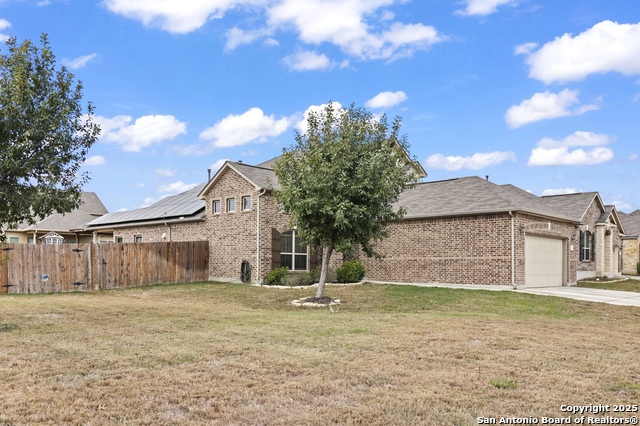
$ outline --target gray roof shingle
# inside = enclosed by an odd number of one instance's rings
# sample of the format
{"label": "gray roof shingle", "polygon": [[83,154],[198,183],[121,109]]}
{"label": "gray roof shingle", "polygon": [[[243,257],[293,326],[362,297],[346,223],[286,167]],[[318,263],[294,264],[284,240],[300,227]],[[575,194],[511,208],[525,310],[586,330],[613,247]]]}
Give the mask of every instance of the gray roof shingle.
{"label": "gray roof shingle", "polygon": [[541,203],[536,196],[511,185],[497,185],[484,179],[474,176],[449,180],[421,183],[412,188],[405,190],[400,196],[399,200],[394,204],[395,208],[403,207],[407,209],[405,218],[409,219],[414,218],[437,217],[478,214],[484,214],[513,211],[525,212],[541,216],[574,222],[573,218],[563,215]]}
{"label": "gray roof shingle", "polygon": [[598,192],[587,192],[583,193],[575,193],[540,197],[541,203],[563,215],[578,221],[582,221],[587,210],[591,204],[598,196]]}
{"label": "gray roof shingle", "polygon": [[[618,212],[619,216],[624,228],[625,232],[625,236],[630,237],[640,237],[640,215],[634,214],[635,212],[628,214],[622,212]],[[640,213],[640,209],[635,211]]]}
{"label": "gray roof shingle", "polygon": [[82,229],[86,223],[107,214],[108,211],[99,198],[94,192],[81,192],[81,204],[78,209],[72,211],[64,214],[56,213],[46,217],[31,225],[25,222],[18,226],[17,230],[22,231],[32,231],[37,229],[39,231],[52,231],[67,232],[73,229]]}

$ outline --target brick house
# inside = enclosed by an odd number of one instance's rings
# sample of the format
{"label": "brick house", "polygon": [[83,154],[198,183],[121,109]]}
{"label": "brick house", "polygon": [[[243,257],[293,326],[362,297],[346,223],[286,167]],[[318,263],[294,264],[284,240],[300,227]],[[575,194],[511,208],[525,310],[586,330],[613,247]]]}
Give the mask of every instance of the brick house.
{"label": "brick house", "polygon": [[[395,206],[407,208],[405,219],[388,224],[388,237],[376,244],[377,251],[384,255],[384,259],[371,259],[359,254],[367,269],[366,279],[384,281],[484,284],[530,287],[574,285],[579,278],[597,275],[617,275],[623,230],[615,208],[603,205],[598,193],[576,194],[552,197],[538,197],[512,185],[498,185],[476,176],[436,182],[421,183],[403,193]],[[271,160],[255,166],[228,160],[209,181],[166,202],[178,206],[182,203],[191,203],[192,209],[177,209],[182,216],[160,217],[164,212],[159,202],[152,206],[154,213],[145,209],[129,212],[129,220],[118,212],[93,222],[90,227],[107,227],[124,240],[156,241],[170,234],[172,240],[208,240],[210,249],[209,276],[211,280],[239,280],[243,262],[251,267],[251,281],[260,282],[275,267],[288,266],[290,270],[310,270],[318,265],[318,257],[299,241],[296,231],[288,226],[289,218],[281,209],[272,191],[279,188]],[[333,267],[341,263],[342,256],[336,252],[332,257]]]}
{"label": "brick house", "polygon": [[637,266],[640,261],[640,210],[636,210],[629,214],[620,212],[619,214],[625,230],[625,234],[622,239],[623,262],[621,272],[624,274],[636,274],[638,271]]}
{"label": "brick house", "polygon": [[597,192],[580,193],[540,197],[541,202],[558,212],[579,222],[579,226],[572,238],[576,242],[578,249],[574,261],[577,266],[577,279],[605,276],[610,277],[619,275],[622,265],[622,237],[624,230],[618,212],[614,206],[605,206]]}

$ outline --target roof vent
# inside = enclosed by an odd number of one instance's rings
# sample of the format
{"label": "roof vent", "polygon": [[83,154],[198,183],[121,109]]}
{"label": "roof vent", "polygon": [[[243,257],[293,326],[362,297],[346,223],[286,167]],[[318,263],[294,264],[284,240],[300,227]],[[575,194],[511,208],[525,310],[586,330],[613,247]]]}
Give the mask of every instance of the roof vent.
{"label": "roof vent", "polygon": [[241,160],[239,160],[236,162],[241,164],[244,162]]}
{"label": "roof vent", "polygon": [[486,175],[485,177],[487,182],[488,180],[489,182],[489,175]]}

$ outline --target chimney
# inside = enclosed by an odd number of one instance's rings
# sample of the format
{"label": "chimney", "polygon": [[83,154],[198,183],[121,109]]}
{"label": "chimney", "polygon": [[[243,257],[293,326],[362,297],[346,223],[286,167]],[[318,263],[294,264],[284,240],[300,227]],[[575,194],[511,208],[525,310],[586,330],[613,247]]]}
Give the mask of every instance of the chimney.
{"label": "chimney", "polygon": [[489,182],[489,175],[486,175],[485,177],[487,182],[488,180]]}
{"label": "chimney", "polygon": [[209,168],[207,169],[208,173],[208,181],[212,180],[211,179],[211,168]]}
{"label": "chimney", "polygon": [[241,164],[244,162],[241,160],[239,160],[236,162]]}

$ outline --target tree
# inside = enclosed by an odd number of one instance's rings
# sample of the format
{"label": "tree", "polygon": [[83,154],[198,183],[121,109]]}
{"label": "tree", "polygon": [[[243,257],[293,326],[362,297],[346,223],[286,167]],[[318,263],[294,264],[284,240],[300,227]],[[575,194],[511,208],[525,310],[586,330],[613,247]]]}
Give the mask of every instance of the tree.
{"label": "tree", "polygon": [[74,83],[74,76],[64,67],[58,70],[46,34],[42,34],[40,49],[27,39],[19,45],[16,38],[10,38],[6,43],[8,53],[0,54],[0,225],[12,227],[23,221],[34,223],[36,217],[42,218],[55,212],[65,213],[77,208],[80,202],[81,186],[89,180],[87,173],[78,174],[89,149],[97,139],[100,129],[93,121],[94,108],[90,102],[87,107],[87,112],[83,114],[82,101],[82,82]]}
{"label": "tree", "polygon": [[295,226],[300,237],[313,248],[323,252],[322,267],[316,298],[323,297],[330,257],[334,251],[347,253],[359,246],[367,256],[378,256],[371,244],[386,237],[386,226],[388,222],[401,219],[406,211],[402,209],[394,209],[392,205],[403,190],[419,179],[413,167],[413,161],[408,155],[408,146],[406,136],[399,136],[401,119],[397,116],[390,126],[385,115],[378,119],[365,109],[354,107],[335,109],[330,102],[322,111],[311,113],[307,119],[308,130],[304,133],[295,131],[295,145],[284,149],[284,153],[273,167],[282,188],[274,192],[278,201],[291,216],[290,225]]}

